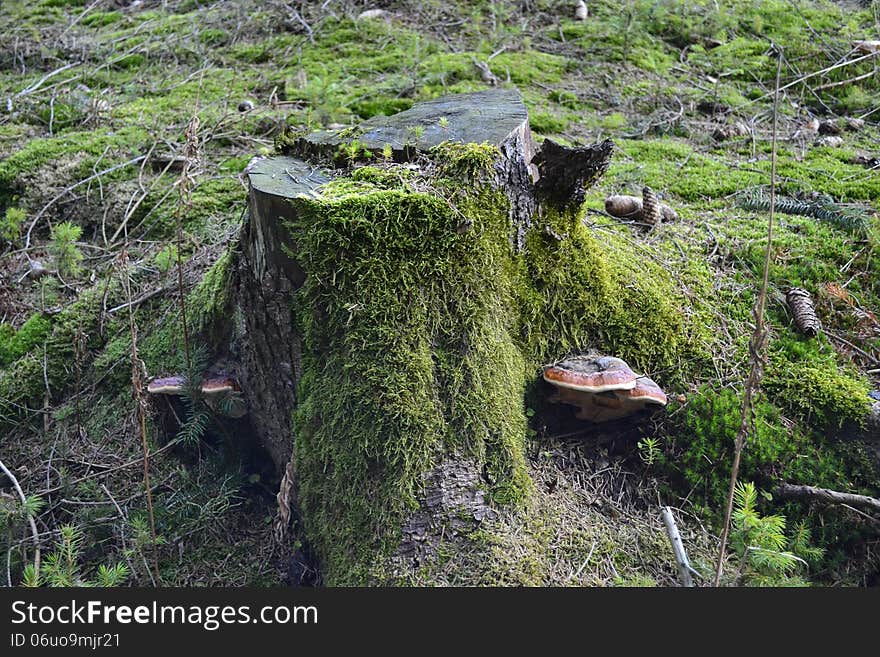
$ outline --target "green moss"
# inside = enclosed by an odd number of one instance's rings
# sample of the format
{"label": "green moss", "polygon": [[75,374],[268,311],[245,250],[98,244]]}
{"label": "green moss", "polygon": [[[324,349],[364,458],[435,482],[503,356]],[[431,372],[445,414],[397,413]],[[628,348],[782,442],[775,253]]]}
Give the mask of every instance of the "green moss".
{"label": "green moss", "polygon": [[445,142],[432,149],[431,154],[441,165],[443,173],[449,177],[462,176],[469,179],[481,174],[489,173],[500,155],[498,148],[487,143],[479,144],[465,144],[449,142]]}
{"label": "green moss", "polygon": [[123,14],[118,11],[95,11],[85,16],[80,22],[83,26],[93,26],[97,27],[110,25],[119,21],[123,18]]}
{"label": "green moss", "polygon": [[377,115],[384,115],[389,116],[409,109],[413,104],[412,100],[404,98],[382,98],[378,99],[372,99],[359,102],[352,105],[352,110],[363,119],[367,119]]}
{"label": "green moss", "polygon": [[227,40],[229,35],[226,30],[215,28],[210,28],[199,31],[198,35],[198,40],[205,45],[214,46],[224,44]]}
{"label": "green moss", "polygon": [[8,365],[29,352],[35,347],[41,345],[51,331],[52,323],[48,318],[41,314],[34,314],[15,332],[8,324],[0,324],[0,365]]}
{"label": "green moss", "polygon": [[12,242],[19,237],[22,226],[27,216],[26,212],[20,208],[12,207],[7,207],[3,219],[0,223],[0,237]]}
{"label": "green moss", "polygon": [[504,79],[508,79],[516,85],[527,86],[539,81],[543,84],[553,84],[561,81],[563,74],[576,68],[576,63],[563,56],[530,50],[530,51],[512,53],[508,52],[503,52],[491,60],[491,66],[498,76]]}
{"label": "green moss", "polygon": [[43,107],[38,112],[38,116],[47,126],[51,125],[56,132],[80,123],[84,116],[82,111],[77,107],[71,104],[61,102],[57,102],[50,107]]}
{"label": "green moss", "polygon": [[[828,436],[824,429],[814,430],[784,414],[770,401],[758,399],[754,405],[739,472],[739,481],[753,481],[760,488],[770,490],[780,481],[876,495],[876,467],[859,442],[844,441]],[[689,396],[685,407],[671,409],[679,432],[666,438],[663,455],[658,461],[658,469],[669,486],[687,492],[689,501],[712,522],[718,523],[727,498],[735,439],[741,420],[741,393],[730,389],[719,389],[706,386]],[[827,550],[822,567],[839,566],[851,557],[846,548],[848,541],[863,541],[863,528],[833,514],[822,516],[821,526],[815,527],[816,544]],[[807,373],[806,394],[818,401],[820,411],[830,408],[828,400],[836,398],[837,409],[857,411],[858,397],[844,401]],[[791,502],[783,508],[790,521],[816,522],[809,507]],[[782,388],[772,383],[773,375],[768,377],[768,397],[784,403],[796,387]],[[792,405],[800,418],[814,415],[816,409],[796,401]],[[865,393],[839,375],[837,380],[850,394]],[[797,374],[805,374],[806,365]]]}
{"label": "green moss", "polygon": [[571,109],[580,109],[582,105],[579,100],[577,94],[569,91],[561,90],[555,90],[550,92],[549,97],[550,100]]}
{"label": "green moss", "polygon": [[[516,325],[510,280],[497,276],[497,268],[507,259],[507,228],[503,197],[484,191],[466,211],[476,224],[464,234],[455,229],[462,219],[441,196],[390,185],[388,178],[379,187],[365,181],[371,175],[356,181],[339,181],[325,186],[320,199],[297,199],[297,219],[289,225],[295,254],[309,276],[294,301],[305,343],[301,403],[294,415],[301,502],[308,535],[324,560],[331,583],[362,582],[369,567],[396,545],[395,529],[416,503],[423,475],[444,451],[456,451],[484,462],[497,500],[521,501],[529,485],[522,454],[526,428],[523,405],[526,365],[511,337]],[[465,148],[460,163],[479,149]]]}
{"label": "green moss", "polygon": [[867,416],[870,404],[868,393],[871,387],[866,377],[853,367],[838,367],[833,351],[827,343],[823,352],[819,351],[818,340],[805,341],[785,335],[780,341],[774,343],[764,385],[775,402],[800,415],[808,425],[832,431],[848,424],[861,425]]}
{"label": "green moss", "polygon": [[566,120],[555,114],[548,112],[538,112],[530,113],[529,122],[531,130],[540,134],[554,134],[564,132],[568,125]]}
{"label": "green moss", "polygon": [[[767,401],[758,401],[754,406],[754,418],[749,427],[748,441],[742,455],[740,478],[769,488],[779,481],[852,489],[866,486],[872,480],[871,467],[864,464],[855,445],[825,439],[822,433],[813,434],[785,419],[777,407]],[[677,423],[681,428],[680,432],[667,440],[661,468],[672,484],[691,492],[691,501],[716,520],[724,506],[728,490],[733,454],[734,440],[740,425],[741,395],[734,390],[705,387],[688,396],[687,406],[677,412]]]}
{"label": "green moss", "polygon": [[723,162],[699,153],[683,141],[666,138],[648,140],[624,141],[618,142],[619,149],[632,161],[624,162],[614,161],[610,173],[618,179],[646,184],[655,189],[666,190],[685,200],[694,201],[722,198],[762,181],[756,174],[732,168]]}
{"label": "green moss", "polygon": [[196,331],[212,333],[229,308],[230,296],[232,289],[230,277],[232,255],[231,251],[226,251],[216,261],[188,297],[188,303],[192,312],[193,326]]}
{"label": "green moss", "polygon": [[116,69],[120,69],[137,70],[143,67],[147,60],[145,56],[137,53],[129,54],[113,61],[112,67]]}
{"label": "green moss", "polygon": [[[102,289],[98,286],[82,293],[78,299],[53,318],[51,323],[39,316],[32,317],[28,323],[32,323],[27,332],[28,351],[10,363],[8,368],[0,370],[0,428],[4,428],[30,414],[29,410],[36,401],[41,399],[48,385],[54,396],[58,398],[71,383],[70,371],[77,359],[77,342],[84,341],[85,350],[96,348],[103,342],[98,326],[102,309]],[[113,299],[117,286],[111,285],[108,289],[108,303]],[[45,351],[32,348],[41,343],[45,345]],[[79,354],[80,359],[86,358],[88,354]]]}
{"label": "green moss", "polygon": [[[146,133],[137,128],[125,128],[117,131],[99,130],[84,132],[70,132],[58,137],[31,139],[23,147],[0,162],[0,210],[10,202],[17,189],[19,179],[24,173],[36,171],[39,167],[67,156],[78,154],[82,156],[82,164],[81,169],[84,175],[88,175],[97,160],[103,157],[102,163],[109,167],[113,163],[106,153],[123,151],[126,155],[136,148],[147,139]],[[113,178],[104,177],[104,182]],[[120,161],[126,161],[121,157],[117,156]],[[117,170],[116,176],[123,174]]]}
{"label": "green moss", "polygon": [[621,356],[635,367],[651,370],[667,367],[676,360],[684,345],[685,323],[680,308],[683,302],[667,271],[635,250],[631,245],[613,231],[592,232],[576,216],[546,212],[540,223],[527,239],[528,261],[528,281],[522,293],[523,334],[528,352],[537,360],[546,362],[566,354],[596,348]]}
{"label": "green moss", "polygon": [[622,113],[618,112],[614,112],[604,116],[599,119],[599,126],[607,130],[623,129],[628,123],[626,116]]}

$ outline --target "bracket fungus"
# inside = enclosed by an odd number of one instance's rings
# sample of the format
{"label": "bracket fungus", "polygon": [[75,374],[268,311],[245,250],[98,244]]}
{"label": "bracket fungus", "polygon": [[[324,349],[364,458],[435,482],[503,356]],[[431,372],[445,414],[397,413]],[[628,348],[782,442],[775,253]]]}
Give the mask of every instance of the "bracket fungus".
{"label": "bracket fungus", "polygon": [[[223,415],[232,418],[239,418],[245,415],[247,411],[240,394],[241,390],[237,382],[233,377],[226,375],[218,375],[204,377],[199,388],[201,394],[209,406]],[[168,377],[152,379],[147,386],[147,393],[157,395],[182,396],[186,394],[187,385],[186,378],[180,374]]]}
{"label": "bracket fungus", "polygon": [[570,358],[544,368],[543,379],[556,387],[556,393],[549,401],[568,404],[578,407],[576,418],[598,423],[625,418],[637,414],[646,409],[664,407],[667,402],[667,395],[650,377],[637,375],[622,359],[606,356],[588,356]]}

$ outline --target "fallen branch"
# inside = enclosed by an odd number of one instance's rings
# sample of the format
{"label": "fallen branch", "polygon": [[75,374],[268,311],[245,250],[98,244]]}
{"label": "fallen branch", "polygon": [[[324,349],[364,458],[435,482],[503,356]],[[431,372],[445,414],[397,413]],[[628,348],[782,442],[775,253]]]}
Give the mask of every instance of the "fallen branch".
{"label": "fallen branch", "polygon": [[691,575],[692,569],[673,515],[670,507],[666,506],[661,509],[661,513],[675,557],[683,587],[693,587],[694,583]]}
{"label": "fallen branch", "polygon": [[46,74],[38,81],[15,94],[10,98],[16,98],[30,94],[37,90],[50,78],[62,72],[80,64],[80,62],[71,62]]}
{"label": "fallen branch", "polygon": [[148,292],[135,299],[126,302],[106,311],[106,314],[112,314],[120,310],[128,308],[135,308],[144,302],[169,290],[173,286],[169,285],[165,285]]}
{"label": "fallen branch", "polygon": [[776,487],[773,492],[774,496],[783,499],[804,499],[813,500],[829,504],[835,504],[848,505],[870,510],[876,513],[880,513],[880,499],[862,495],[838,492],[833,490],[804,485],[784,483]]}
{"label": "fallen branch", "polygon": [[[41,556],[39,533],[37,529],[36,524],[32,516],[29,513],[27,517],[30,526],[35,546],[34,567],[35,581],[39,581]],[[27,505],[27,500],[17,479],[0,459],[0,469],[11,482],[17,493],[23,506]]]}
{"label": "fallen branch", "polygon": [[[781,87],[778,87],[776,93],[787,90],[789,88],[819,75],[822,75],[845,66],[857,63],[878,55],[878,51],[871,51],[866,54],[850,60],[846,60],[821,70],[804,75]],[[748,100],[746,103],[733,109],[740,110],[746,107],[762,100],[774,94],[774,92],[768,92],[756,98]]]}

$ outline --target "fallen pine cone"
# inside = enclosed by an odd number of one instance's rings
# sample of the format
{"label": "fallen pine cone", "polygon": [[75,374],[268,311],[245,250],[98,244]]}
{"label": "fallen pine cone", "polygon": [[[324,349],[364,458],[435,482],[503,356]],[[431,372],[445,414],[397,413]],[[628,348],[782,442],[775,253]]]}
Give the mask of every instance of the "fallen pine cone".
{"label": "fallen pine cone", "polygon": [[786,295],[786,300],[792,312],[795,323],[800,330],[806,335],[810,337],[816,336],[821,328],[821,325],[817,316],[813,302],[809,294],[806,290],[799,288],[791,288]]}
{"label": "fallen pine cone", "polygon": [[[625,195],[613,195],[606,198],[605,203],[605,210],[611,215],[618,218],[630,219],[647,223],[652,223],[646,219],[643,210],[643,200],[637,197]],[[661,217],[663,221],[676,221],[678,218],[676,211],[666,204],[659,203],[659,209]]]}
{"label": "fallen pine cone", "polygon": [[751,133],[749,126],[745,123],[741,121],[737,121],[727,125],[717,127],[712,134],[713,138],[717,141],[723,141],[735,137],[747,136]]}
{"label": "fallen pine cone", "polygon": [[661,204],[656,195],[650,187],[646,186],[642,189],[643,198],[642,199],[642,218],[644,222],[652,227],[658,226],[662,220],[662,215]]}

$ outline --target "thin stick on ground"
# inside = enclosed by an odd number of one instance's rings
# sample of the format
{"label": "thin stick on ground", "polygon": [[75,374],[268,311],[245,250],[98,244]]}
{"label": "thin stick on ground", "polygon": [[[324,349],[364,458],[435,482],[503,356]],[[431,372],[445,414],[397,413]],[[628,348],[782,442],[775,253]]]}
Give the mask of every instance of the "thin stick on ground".
{"label": "thin stick on ground", "polygon": [[753,397],[757,394],[763,374],[763,368],[767,345],[768,334],[765,325],[764,318],[769,277],[773,232],[775,200],[779,91],[783,56],[780,49],[774,44],[772,54],[777,58],[777,66],[773,110],[770,195],[770,203],[764,264],[762,282],[753,310],[755,326],[749,345],[750,361],[750,370],[745,384],[741,411],[740,424],[735,440],[735,448],[723,528],[721,536],[714,583],[715,588],[720,585],[734,501],[734,497],[743,448],[748,432],[752,410]]}
{"label": "thin stick on ground", "polygon": [[179,301],[181,317],[185,359],[187,371],[191,370],[190,350],[183,277],[182,253],[183,241],[183,232],[182,227],[183,215],[190,203],[191,182],[190,167],[198,156],[198,135],[199,120],[197,114],[194,114],[187,127],[185,133],[186,141],[184,149],[184,161],[178,185],[178,202],[175,214],[176,222],[176,255]]}
{"label": "thin stick on ground", "polygon": [[681,582],[684,587],[693,587],[694,584],[691,572],[692,568],[671,509],[670,507],[666,506],[661,508],[661,513],[674,554],[679,572]]}
{"label": "thin stick on ground", "polygon": [[880,513],[880,499],[862,495],[847,493],[806,485],[799,485],[787,483],[783,483],[774,488],[773,495],[781,499],[802,499],[813,500],[828,504],[850,505],[863,508],[876,513]]}
{"label": "thin stick on ground", "polygon": [[[34,564],[35,581],[39,581],[41,560],[41,553],[39,535],[33,516],[29,514],[27,515],[35,547]],[[0,469],[11,482],[19,497],[22,505],[26,505],[26,497],[17,479],[9,469],[5,465],[0,459]]]}

